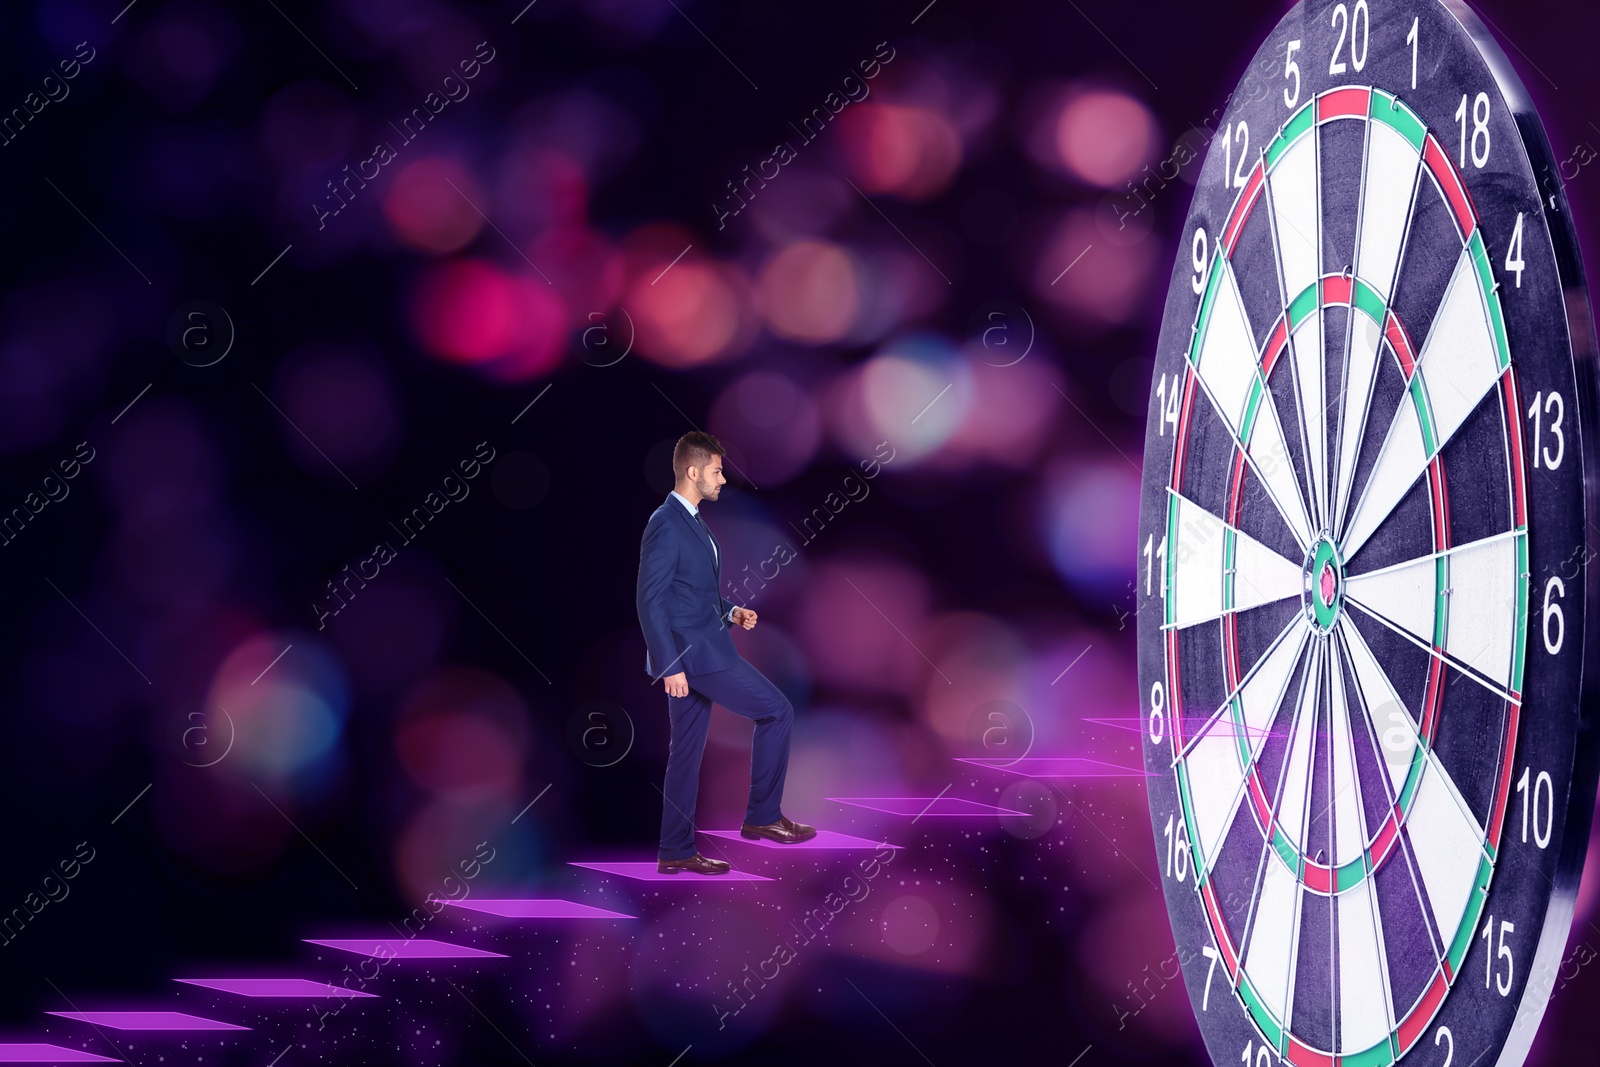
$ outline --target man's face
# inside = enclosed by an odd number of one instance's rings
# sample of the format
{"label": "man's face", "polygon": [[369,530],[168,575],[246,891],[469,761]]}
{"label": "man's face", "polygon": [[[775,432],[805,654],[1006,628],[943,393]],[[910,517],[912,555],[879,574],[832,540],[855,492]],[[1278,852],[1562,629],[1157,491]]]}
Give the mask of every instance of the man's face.
{"label": "man's face", "polygon": [[702,499],[717,500],[721,487],[726,483],[722,468],[722,458],[714,456],[702,467],[697,470],[696,489]]}

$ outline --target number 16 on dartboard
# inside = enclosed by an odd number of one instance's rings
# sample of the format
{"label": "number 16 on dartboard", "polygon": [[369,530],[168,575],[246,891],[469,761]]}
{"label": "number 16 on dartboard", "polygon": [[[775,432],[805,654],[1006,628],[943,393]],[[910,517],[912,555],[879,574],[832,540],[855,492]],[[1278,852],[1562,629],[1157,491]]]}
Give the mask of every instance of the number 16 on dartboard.
{"label": "number 16 on dartboard", "polygon": [[1184,977],[1212,1059],[1221,1066],[1520,1065],[1526,1057],[1566,942],[1596,793],[1596,586],[1584,540],[1598,494],[1594,327],[1574,230],[1560,188],[1548,189],[1554,159],[1526,90],[1489,32],[1464,5],[1438,0],[1302,1],[1261,44],[1247,80],[1270,79],[1272,92],[1236,93],[1211,143],[1173,268],[1155,363],[1141,500],[1139,670],[1152,825]]}

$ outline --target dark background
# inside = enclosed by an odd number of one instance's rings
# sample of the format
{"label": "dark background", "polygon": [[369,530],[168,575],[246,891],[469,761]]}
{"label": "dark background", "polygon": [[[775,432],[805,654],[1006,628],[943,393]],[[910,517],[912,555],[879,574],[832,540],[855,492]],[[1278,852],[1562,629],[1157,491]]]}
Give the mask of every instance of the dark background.
{"label": "dark background", "polygon": [[[0,107],[17,107],[85,41],[95,57],[0,150],[0,507],[17,507],[86,440],[95,457],[0,548],[5,732],[0,793],[9,840],[0,909],[19,907],[85,841],[95,857],[1,947],[3,1040],[47,1039],[141,1062],[195,1057],[292,1062],[656,1062],[710,1060],[928,1062],[1202,1062],[1205,1056],[1182,991],[1150,978],[1172,954],[1141,786],[1132,778],[1027,785],[964,765],[999,699],[1037,754],[1133,760],[1129,733],[1087,720],[1137,716],[1130,611],[1138,457],[1160,301],[1199,159],[1121,230],[1129,181],[1206,132],[1282,4],[715,4],[643,0],[513,3],[50,0],[0,9]],[[813,907],[846,868],[761,893],[606,885],[565,864],[601,856],[653,859],[666,745],[663,698],[646,680],[633,602],[639,532],[670,484],[670,442],[699,427],[729,446],[729,490],[708,511],[730,581],[787,541],[799,557],[751,598],[762,626],[735,639],[799,710],[788,815],[907,846],[891,877],[725,1034],[707,1006],[796,910]],[[307,1033],[303,1007],[255,1013],[244,1041],[124,1040],[41,1012],[137,1003],[246,1019],[238,1002],[197,1000],[169,979],[206,973],[339,974],[296,942],[337,928],[383,936],[484,840],[496,849],[480,884],[502,895],[556,893],[640,915],[627,929],[485,932],[514,962],[456,972],[454,994],[409,971],[368,1008]],[[1589,262],[1599,253],[1597,12],[1581,5],[1480,4],[1544,116]],[[728,191],[884,41],[894,56],[855,102],[719,230]],[[876,819],[827,796],[932,796],[947,784],[966,798],[1025,807],[1028,821]],[[1592,1059],[1594,967],[1558,987],[1534,1056],[1550,1064]],[[747,726],[718,710],[701,790],[702,825],[739,818]],[[389,131],[483,41],[495,56],[411,145]],[[408,545],[390,530],[482,442],[494,456]],[[384,138],[397,157],[320,228],[314,204]],[[334,616],[327,584],[383,539],[400,552]],[[1073,156],[1049,136],[1062,112],[1085,101]],[[883,440],[896,454],[869,483],[844,484]],[[1589,885],[1570,943],[1600,945]]]}

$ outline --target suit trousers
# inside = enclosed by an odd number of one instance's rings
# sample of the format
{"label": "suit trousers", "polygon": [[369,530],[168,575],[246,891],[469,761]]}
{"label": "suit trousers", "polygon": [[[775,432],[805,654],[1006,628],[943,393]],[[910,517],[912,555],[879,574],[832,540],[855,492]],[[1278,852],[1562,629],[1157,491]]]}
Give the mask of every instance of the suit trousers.
{"label": "suit trousers", "polygon": [[751,765],[751,786],[745,822],[756,826],[778,822],[788,763],[793,709],[791,703],[770,680],[741,656],[733,667],[707,673],[685,672],[690,692],[683,698],[669,696],[670,748],[663,792],[664,799],[658,859],[666,860],[686,859],[696,854],[694,821],[700,768],[714,702],[755,723]]}

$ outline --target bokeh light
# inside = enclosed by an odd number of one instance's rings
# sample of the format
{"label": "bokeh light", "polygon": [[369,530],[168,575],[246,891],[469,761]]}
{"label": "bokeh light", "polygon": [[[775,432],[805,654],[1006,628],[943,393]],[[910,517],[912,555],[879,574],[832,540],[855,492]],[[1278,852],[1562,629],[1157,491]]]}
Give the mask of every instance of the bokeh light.
{"label": "bokeh light", "polygon": [[1054,146],[1061,167],[1084,182],[1103,188],[1114,188],[1136,175],[1151,160],[1159,139],[1156,121],[1148,108],[1132,96],[1112,90],[1090,89],[1069,94],[1062,104],[1054,122]]}
{"label": "bokeh light", "polygon": [[880,920],[884,942],[893,950],[903,955],[914,956],[925,952],[937,942],[940,930],[940,919],[937,909],[926,899],[920,895],[907,894],[891,899],[883,909]]}
{"label": "bokeh light", "polygon": [[970,367],[958,357],[954,347],[941,335],[919,332],[891,340],[872,357],[833,383],[827,401],[827,423],[838,445],[849,454],[863,457],[873,455],[880,442],[890,441],[895,463],[908,468],[946,443],[960,426],[971,400]]}
{"label": "bokeh light", "polygon": [[1147,286],[1154,272],[1157,252],[1153,242],[1144,240],[1147,220],[1119,231],[1104,209],[1078,208],[1067,212],[1047,228],[1032,269],[1031,285],[1035,295],[1067,313],[1070,323],[1096,332],[1128,321],[1152,299]]}
{"label": "bokeh light", "polygon": [[104,351],[113,336],[114,318],[106,296],[95,286],[63,281],[18,287],[7,296],[0,317],[0,433],[0,452],[15,452],[37,447],[63,432],[68,411],[90,391],[102,388]]}
{"label": "bokeh light", "polygon": [[1058,574],[1084,597],[1108,602],[1127,591],[1124,587],[1133,579],[1136,552],[1139,470],[1119,458],[1088,464],[1061,457],[1051,462],[1041,479],[1036,513],[1039,531]]}
{"label": "bokeh light", "polygon": [[196,106],[207,96],[236,52],[239,33],[237,25],[221,9],[191,0],[166,5],[138,28],[129,42],[124,67],[130,78],[161,106],[171,112],[185,112]]}
{"label": "bokeh light", "polygon": [[507,272],[483,260],[463,260],[437,266],[425,278],[418,291],[414,315],[419,339],[435,354],[448,361],[475,366],[499,380],[518,381],[551,371],[559,362],[567,340],[566,308],[551,287],[534,275]]}
{"label": "bokeh light", "polygon": [[756,335],[757,325],[751,281],[735,266],[705,257],[696,247],[693,236],[676,227],[654,226],[638,229],[623,243],[629,277],[622,300],[637,328],[636,350],[643,356],[670,367],[688,368],[741,355]]}
{"label": "bokeh light", "polygon": [[402,242],[420,250],[437,254],[453,253],[466,246],[476,237],[483,225],[483,218],[473,205],[484,200],[481,188],[457,160],[441,157],[417,160],[401,167],[384,193],[382,209],[391,229]]}
{"label": "bokeh light", "polygon": [[255,635],[235,648],[217,668],[206,696],[207,713],[220,713],[224,723],[230,724],[235,738],[231,754],[216,765],[220,772],[266,783],[275,788],[314,797],[330,787],[341,762],[337,757],[350,695],[343,667],[322,642],[309,634],[280,631]]}
{"label": "bokeh light", "polygon": [[960,136],[945,116],[925,108],[871,102],[852,106],[837,119],[847,165],[857,184],[867,193],[890,193],[909,200],[925,200],[944,192],[961,163],[963,151]]}
{"label": "bokeh light", "polygon": [[859,283],[856,269],[849,254],[840,247],[817,241],[798,241],[784,247],[763,266],[758,283],[762,311],[770,329],[779,336],[804,344],[827,344],[844,337],[856,317],[859,301]]}

